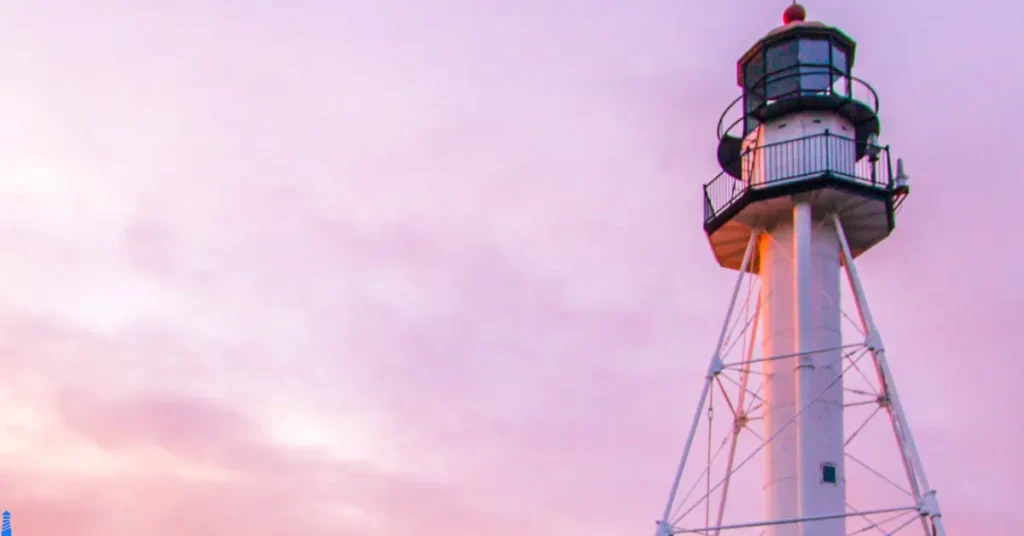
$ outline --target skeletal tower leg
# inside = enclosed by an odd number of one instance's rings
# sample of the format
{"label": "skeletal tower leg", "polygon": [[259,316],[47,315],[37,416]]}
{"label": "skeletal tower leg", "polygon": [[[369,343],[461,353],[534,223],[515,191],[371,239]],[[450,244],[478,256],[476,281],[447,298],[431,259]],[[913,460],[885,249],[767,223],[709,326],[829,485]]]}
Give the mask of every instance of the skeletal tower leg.
{"label": "skeletal tower leg", "polygon": [[850,286],[853,292],[864,331],[867,335],[867,343],[873,355],[883,391],[889,402],[887,408],[895,433],[908,479],[922,515],[922,521],[926,533],[935,536],[946,536],[934,490],[930,488],[915,444],[900,401],[885,354],[881,338],[873,319],[846,237],[839,214],[834,214],[833,219],[840,242],[842,256]]}
{"label": "skeletal tower leg", "polygon": [[692,421],[684,451],[671,488],[669,499],[662,518],[658,525],[657,536],[663,536],[671,533],[671,516],[679,486],[695,436],[703,410],[715,376],[722,368],[721,354],[744,277],[749,266],[756,246],[759,233],[755,231],[751,234],[733,292],[720,335],[704,383],[697,408]]}

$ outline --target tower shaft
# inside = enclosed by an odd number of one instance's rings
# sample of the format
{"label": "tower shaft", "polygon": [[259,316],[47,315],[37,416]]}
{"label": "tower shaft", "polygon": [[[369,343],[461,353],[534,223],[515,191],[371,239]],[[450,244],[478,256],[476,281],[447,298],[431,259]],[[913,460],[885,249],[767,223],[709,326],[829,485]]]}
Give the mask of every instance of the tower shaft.
{"label": "tower shaft", "polygon": [[[759,245],[760,254],[762,349],[764,356],[780,356],[763,362],[765,437],[775,437],[765,448],[765,476],[766,518],[770,520],[797,519],[845,512],[845,483],[843,477],[843,401],[839,296],[840,280],[840,245],[835,229],[821,216],[816,217],[810,203],[799,201],[792,206],[791,219],[782,219],[762,236]],[[845,522],[841,519],[774,526],[766,533],[770,536],[840,536],[845,534]]]}

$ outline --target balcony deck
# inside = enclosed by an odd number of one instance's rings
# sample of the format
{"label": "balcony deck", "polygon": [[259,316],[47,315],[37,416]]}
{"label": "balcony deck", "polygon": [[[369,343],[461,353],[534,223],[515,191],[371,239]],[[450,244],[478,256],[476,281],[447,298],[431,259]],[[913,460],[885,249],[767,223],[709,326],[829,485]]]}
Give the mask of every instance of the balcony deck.
{"label": "balcony deck", "polygon": [[773,218],[785,213],[795,194],[810,194],[815,205],[839,212],[846,225],[853,253],[857,255],[886,237],[894,229],[893,185],[889,147],[871,147],[863,158],[858,158],[864,151],[858,149],[859,142],[855,139],[826,132],[821,134],[770,144],[750,147],[740,154],[741,177],[737,178],[724,171],[704,186],[704,226],[721,265],[738,269],[739,260],[752,228],[771,226]]}

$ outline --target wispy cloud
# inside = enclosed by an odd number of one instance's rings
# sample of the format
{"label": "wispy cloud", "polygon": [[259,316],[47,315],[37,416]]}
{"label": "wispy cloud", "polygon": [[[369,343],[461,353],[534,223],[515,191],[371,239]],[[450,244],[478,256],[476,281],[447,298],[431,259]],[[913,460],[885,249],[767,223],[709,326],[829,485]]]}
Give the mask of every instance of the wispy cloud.
{"label": "wispy cloud", "polygon": [[[0,23],[5,38],[0,131],[0,363],[0,508],[12,510],[17,532],[40,534],[393,534],[621,534],[650,529],[664,498],[732,275],[715,267],[700,227],[699,185],[716,174],[714,124],[734,94],[734,60],[778,15],[777,6],[656,2],[601,6],[576,1],[496,3],[441,1],[430,4],[309,2],[288,5],[104,2],[101,8],[38,3],[13,6]],[[1019,380],[1010,322],[1022,289],[1015,274],[1020,256],[1000,214],[1012,214],[1015,190],[1012,121],[1001,119],[1005,100],[983,97],[979,86],[948,80],[942,58],[955,46],[934,36],[964,29],[956,12],[940,5],[913,31],[898,21],[921,16],[908,7],[869,2],[857,8],[812,6],[812,16],[845,26],[861,42],[858,68],[882,93],[886,140],[907,160],[916,187],[893,239],[863,258],[863,270],[923,454],[944,504],[951,531],[1004,532],[1019,524],[1004,476],[1018,462],[1009,403]],[[986,32],[970,37],[987,59],[969,68],[979,77],[1022,78],[1007,50]],[[960,154],[972,139],[991,153],[975,159]],[[929,56],[915,56],[914,38],[931,41]],[[945,106],[967,92],[975,96],[967,109]],[[1008,21],[1019,6],[998,7]]]}

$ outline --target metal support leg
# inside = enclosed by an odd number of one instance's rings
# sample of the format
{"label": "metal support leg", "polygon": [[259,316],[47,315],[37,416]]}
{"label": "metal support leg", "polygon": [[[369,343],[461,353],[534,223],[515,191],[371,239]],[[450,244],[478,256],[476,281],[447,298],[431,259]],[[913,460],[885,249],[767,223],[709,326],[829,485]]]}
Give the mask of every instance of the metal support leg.
{"label": "metal support leg", "polygon": [[883,391],[889,402],[889,410],[905,466],[926,531],[933,536],[946,536],[934,490],[929,487],[922,463],[901,404],[885,354],[880,335],[874,323],[846,237],[839,215],[833,214],[834,223],[840,242],[843,261],[864,330],[868,337],[867,344],[873,355],[881,377]]}
{"label": "metal support leg", "polygon": [[662,518],[658,525],[656,536],[661,536],[672,533],[671,522],[670,518],[679,486],[695,436],[703,410],[715,376],[722,370],[723,364],[721,358],[721,354],[741,287],[748,268],[757,245],[757,241],[760,231],[755,229],[751,234],[740,269],[723,325],[721,333],[709,366],[697,407],[691,424],[681,460],[674,479],[669,499]]}
{"label": "metal support leg", "polygon": [[[750,342],[746,351],[738,398],[736,404],[737,418],[744,418],[744,423],[747,417],[745,407],[750,373],[760,320],[761,298],[760,293],[756,302],[753,324],[750,335]],[[733,433],[725,471],[725,475],[731,475],[734,469],[739,435],[742,430],[741,423],[734,423]],[[722,491],[716,525],[723,525],[731,479],[725,482]],[[713,536],[720,536],[720,529]]]}

